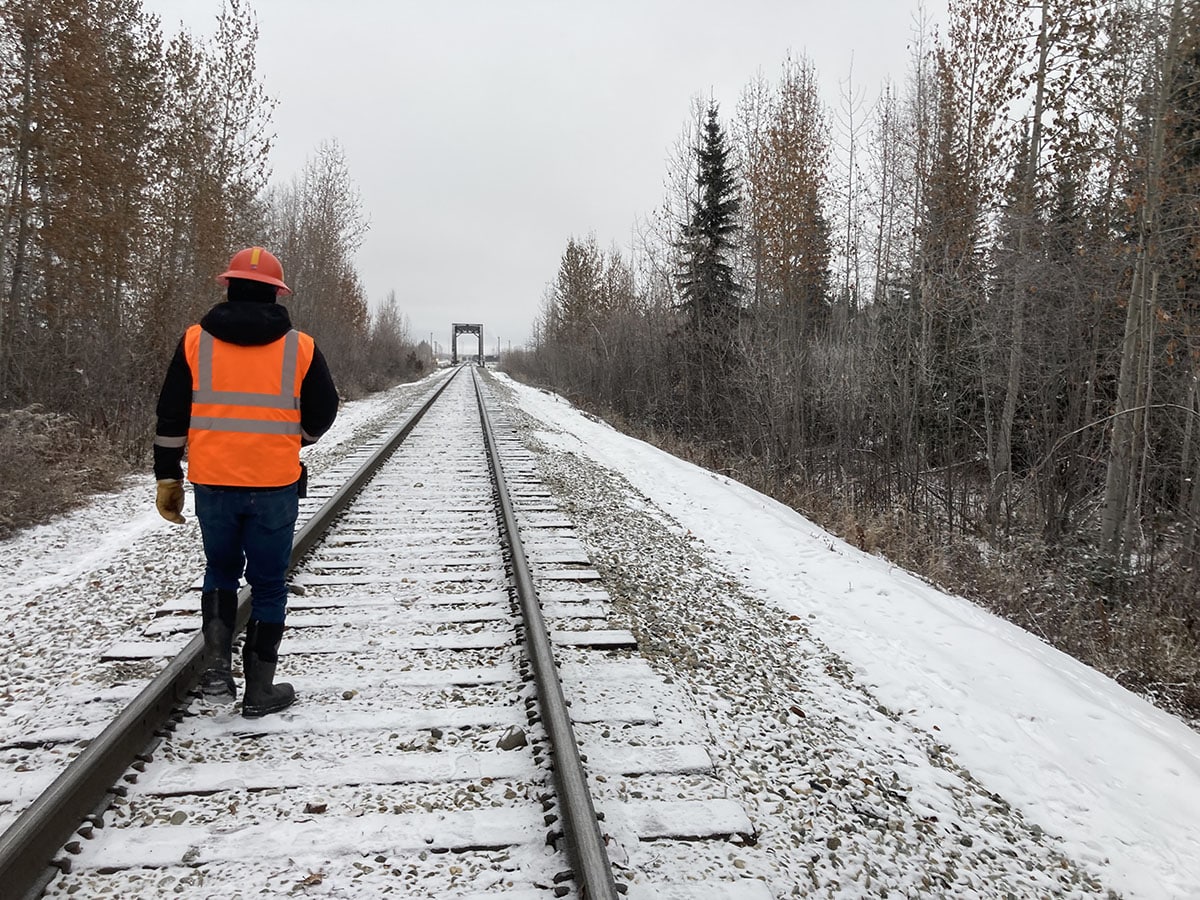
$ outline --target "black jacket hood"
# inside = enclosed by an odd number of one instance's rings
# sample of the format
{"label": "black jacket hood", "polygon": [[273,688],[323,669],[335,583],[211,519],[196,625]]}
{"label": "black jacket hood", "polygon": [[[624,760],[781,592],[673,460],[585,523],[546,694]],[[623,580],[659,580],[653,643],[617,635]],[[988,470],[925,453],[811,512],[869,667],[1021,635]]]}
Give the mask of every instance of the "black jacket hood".
{"label": "black jacket hood", "polygon": [[285,335],[292,327],[287,308],[276,303],[244,302],[225,301],[216,305],[200,320],[201,327],[219,340],[245,346],[258,346],[272,343]]}

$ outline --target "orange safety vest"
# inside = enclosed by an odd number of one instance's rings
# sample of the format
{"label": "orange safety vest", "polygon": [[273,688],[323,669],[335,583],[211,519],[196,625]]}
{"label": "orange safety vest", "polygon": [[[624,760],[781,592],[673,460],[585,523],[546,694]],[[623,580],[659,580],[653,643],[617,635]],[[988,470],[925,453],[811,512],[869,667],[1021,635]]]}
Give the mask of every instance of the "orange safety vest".
{"label": "orange safety vest", "polygon": [[299,453],[301,445],[300,390],[314,354],[314,341],[310,336],[294,329],[268,345],[244,346],[217,339],[196,324],[187,329],[184,340],[185,356],[192,373],[192,404],[188,440],[188,479],[197,484],[251,487],[279,487],[295,483],[300,477]]}

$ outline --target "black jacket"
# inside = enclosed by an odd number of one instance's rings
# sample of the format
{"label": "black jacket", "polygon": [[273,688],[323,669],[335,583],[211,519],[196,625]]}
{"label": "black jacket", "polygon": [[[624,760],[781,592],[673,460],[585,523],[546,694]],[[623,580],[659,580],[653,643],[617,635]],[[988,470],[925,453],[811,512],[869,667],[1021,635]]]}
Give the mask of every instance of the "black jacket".
{"label": "black jacket", "polygon": [[[244,346],[254,346],[272,343],[285,335],[292,327],[287,308],[274,302],[226,301],[216,305],[200,321],[200,326],[220,340]],[[303,445],[311,444],[328,430],[335,419],[338,407],[338,395],[322,352],[314,346],[313,358],[301,385],[300,406]],[[157,436],[165,438],[186,438],[190,422],[193,379],[181,339],[169,366],[157,405]],[[156,442],[154,448],[154,472],[156,479],[181,479],[184,447],[163,447]]]}

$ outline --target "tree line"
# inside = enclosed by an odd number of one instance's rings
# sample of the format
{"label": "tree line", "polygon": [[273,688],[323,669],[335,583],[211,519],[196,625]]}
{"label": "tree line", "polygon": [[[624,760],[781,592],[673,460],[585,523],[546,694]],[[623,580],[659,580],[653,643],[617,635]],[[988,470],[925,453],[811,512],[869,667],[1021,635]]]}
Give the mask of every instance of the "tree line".
{"label": "tree line", "polygon": [[507,359],[513,372],[548,384],[822,517],[864,548],[885,550],[950,587],[967,593],[1174,709],[1200,713],[1200,46],[1200,5],[1194,0],[952,0],[942,29],[917,16],[907,77],[885,85],[872,105],[849,79],[833,109],[822,101],[817,71],[804,56],[786,59],[775,79],[751,79],[727,122],[714,102],[699,102],[668,166],[668,195],[629,248],[600,249],[593,235],[569,238],[530,348]]}
{"label": "tree line", "polygon": [[0,531],[44,516],[88,486],[98,486],[148,459],[154,406],[166,364],[183,330],[222,297],[214,278],[241,246],[266,245],[282,259],[294,298],[288,302],[294,323],[318,340],[342,392],[350,396],[396,382],[423,364],[411,345],[393,294],[374,317],[352,260],[369,225],[342,150],[334,140],[316,148],[302,172],[286,182],[270,183],[272,99],[266,95],[256,67],[257,25],[246,0],[224,0],[211,37],[201,41],[185,32],[166,40],[159,21],[134,0],[10,0],[0,11],[0,416]]}

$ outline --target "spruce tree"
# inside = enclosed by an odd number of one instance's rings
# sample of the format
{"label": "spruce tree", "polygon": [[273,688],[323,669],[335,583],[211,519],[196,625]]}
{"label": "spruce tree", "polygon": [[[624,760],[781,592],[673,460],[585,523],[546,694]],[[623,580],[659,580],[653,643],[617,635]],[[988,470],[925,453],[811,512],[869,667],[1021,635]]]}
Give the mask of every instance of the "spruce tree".
{"label": "spruce tree", "polygon": [[697,148],[697,196],[693,201],[690,221],[683,224],[680,246],[683,256],[683,267],[677,278],[692,335],[709,334],[727,334],[737,317],[740,289],[734,278],[731,262],[738,225],[736,219],[740,203],[737,180],[730,164],[726,135],[719,121],[716,102],[710,102],[700,143]]}
{"label": "spruce tree", "polygon": [[690,221],[683,223],[679,247],[683,263],[676,277],[686,318],[683,381],[684,393],[678,405],[693,429],[719,438],[727,432],[737,400],[733,398],[734,341],[738,318],[740,289],[733,276],[732,261],[738,227],[736,217],[740,204],[737,181],[731,167],[725,133],[719,122],[716,103],[710,103],[697,152],[696,198],[692,201]]}

